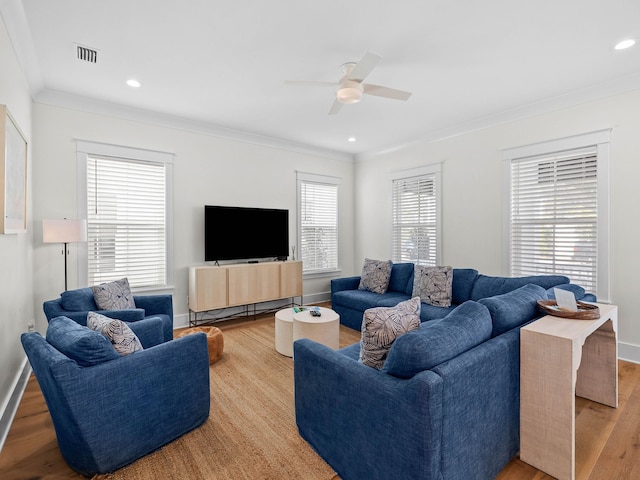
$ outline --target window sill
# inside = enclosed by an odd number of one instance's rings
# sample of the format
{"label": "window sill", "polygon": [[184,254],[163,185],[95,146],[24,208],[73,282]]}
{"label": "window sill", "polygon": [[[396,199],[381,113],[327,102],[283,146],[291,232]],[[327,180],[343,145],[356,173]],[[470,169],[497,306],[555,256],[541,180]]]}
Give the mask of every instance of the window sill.
{"label": "window sill", "polygon": [[343,270],[339,269],[324,270],[319,270],[303,272],[303,279],[311,279],[329,277],[337,277],[341,275],[342,271]]}

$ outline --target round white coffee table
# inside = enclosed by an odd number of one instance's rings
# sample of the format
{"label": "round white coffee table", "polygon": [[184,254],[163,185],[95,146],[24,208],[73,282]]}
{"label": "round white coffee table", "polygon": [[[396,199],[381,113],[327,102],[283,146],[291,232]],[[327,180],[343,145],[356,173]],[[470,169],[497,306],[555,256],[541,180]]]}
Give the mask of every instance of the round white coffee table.
{"label": "round white coffee table", "polygon": [[293,319],[294,313],[293,308],[286,308],[275,313],[275,347],[276,351],[285,356],[292,357],[293,355]]}
{"label": "round white coffee table", "polygon": [[328,308],[318,307],[322,316],[316,317],[311,315],[308,309],[293,315],[293,341],[303,338],[307,338],[327,346],[334,349],[339,349],[339,324],[340,317],[336,312]]}

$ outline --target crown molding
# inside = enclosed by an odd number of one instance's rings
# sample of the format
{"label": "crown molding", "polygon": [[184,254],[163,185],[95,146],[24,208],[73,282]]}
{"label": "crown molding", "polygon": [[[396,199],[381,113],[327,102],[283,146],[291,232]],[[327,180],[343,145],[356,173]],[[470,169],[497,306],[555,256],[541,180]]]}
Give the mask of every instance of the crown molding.
{"label": "crown molding", "polygon": [[38,103],[67,108],[95,114],[104,115],[147,124],[195,133],[223,138],[234,141],[318,156],[346,162],[353,163],[354,159],[352,154],[314,146],[283,139],[225,127],[203,122],[196,121],[147,110],[81,96],[53,90],[42,90],[33,100]]}
{"label": "crown molding", "polygon": [[24,74],[32,96],[44,88],[44,83],[38,60],[32,38],[31,31],[29,27],[21,0],[0,0],[0,15],[3,19],[6,30],[17,60]]}
{"label": "crown molding", "polygon": [[640,89],[640,73],[636,73],[610,81],[594,85],[558,96],[553,97],[490,115],[481,117],[439,129],[432,130],[398,144],[385,149],[354,154],[354,162],[360,162],[373,159],[380,156],[399,151],[424,143],[431,143],[443,140],[504,124],[576,106],[594,101]]}

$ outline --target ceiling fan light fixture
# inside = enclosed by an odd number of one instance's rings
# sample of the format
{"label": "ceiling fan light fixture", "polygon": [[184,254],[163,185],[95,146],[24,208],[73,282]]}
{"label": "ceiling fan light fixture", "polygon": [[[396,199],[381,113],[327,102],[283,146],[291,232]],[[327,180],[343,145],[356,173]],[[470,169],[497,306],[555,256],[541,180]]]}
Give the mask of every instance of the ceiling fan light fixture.
{"label": "ceiling fan light fixture", "polygon": [[340,103],[347,104],[352,104],[357,103],[361,100],[363,93],[363,88],[361,84],[357,82],[347,80],[342,82],[338,90],[336,95],[337,99]]}

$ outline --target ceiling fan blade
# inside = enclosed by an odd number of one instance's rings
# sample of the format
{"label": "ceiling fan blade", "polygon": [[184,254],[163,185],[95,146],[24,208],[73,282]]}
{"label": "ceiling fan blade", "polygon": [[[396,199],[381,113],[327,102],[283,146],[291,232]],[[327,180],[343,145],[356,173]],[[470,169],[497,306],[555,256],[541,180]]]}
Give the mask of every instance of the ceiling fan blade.
{"label": "ceiling fan blade", "polygon": [[338,86],[337,82],[332,82],[310,81],[301,81],[285,80],[284,83],[289,85],[308,86],[334,87]]}
{"label": "ceiling fan blade", "polygon": [[369,84],[362,84],[365,94],[389,98],[393,99],[406,101],[413,93],[400,90],[382,86]]}
{"label": "ceiling fan blade", "polygon": [[338,113],[342,107],[343,104],[341,103],[336,99],[332,105],[330,110],[328,114],[330,115],[334,115]]}
{"label": "ceiling fan blade", "polygon": [[361,82],[367,77],[380,61],[381,57],[377,55],[370,52],[367,52],[351,71],[348,76],[348,79],[354,81]]}

